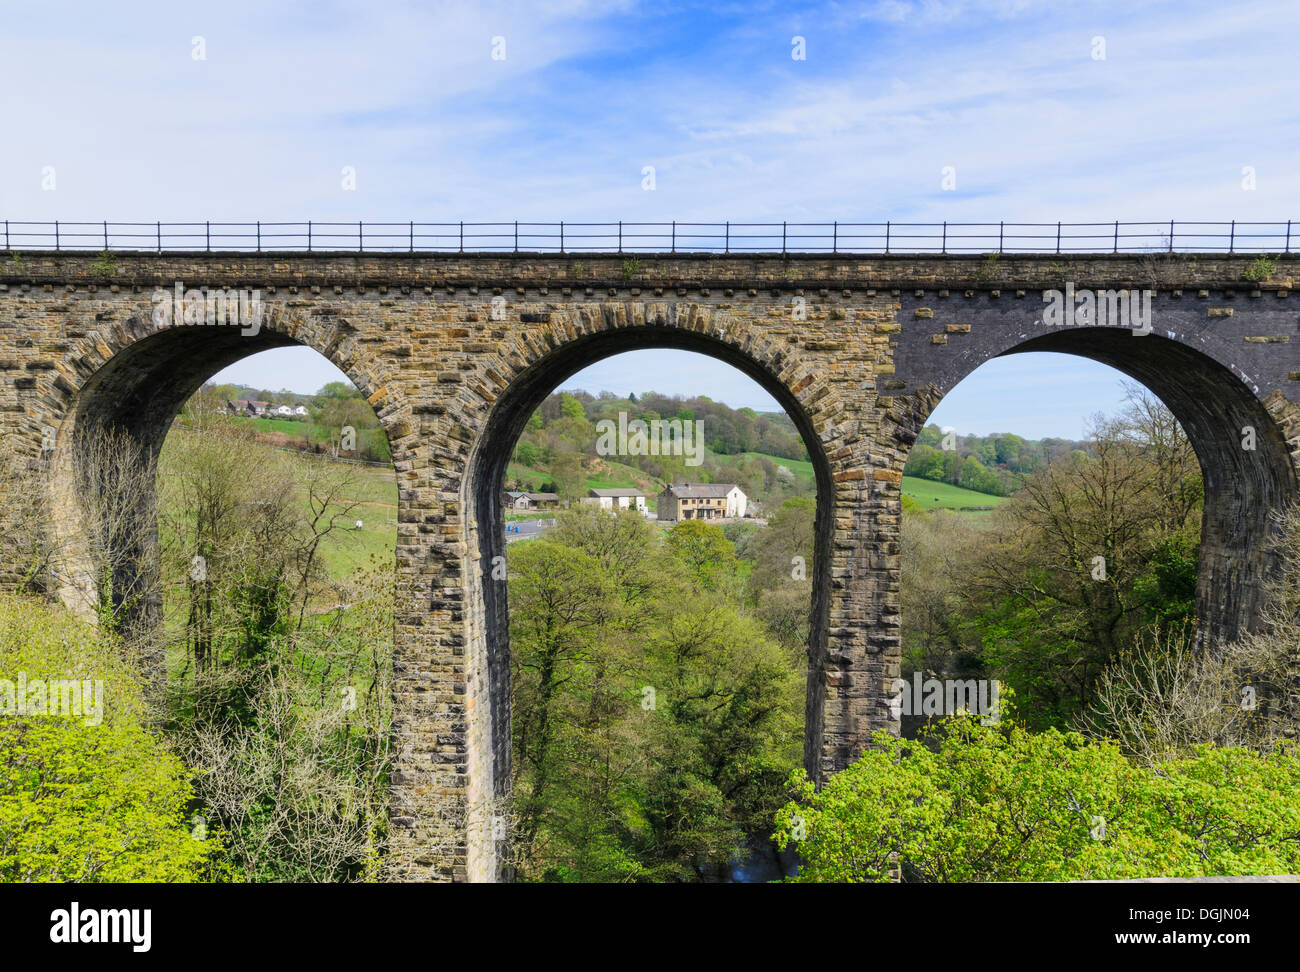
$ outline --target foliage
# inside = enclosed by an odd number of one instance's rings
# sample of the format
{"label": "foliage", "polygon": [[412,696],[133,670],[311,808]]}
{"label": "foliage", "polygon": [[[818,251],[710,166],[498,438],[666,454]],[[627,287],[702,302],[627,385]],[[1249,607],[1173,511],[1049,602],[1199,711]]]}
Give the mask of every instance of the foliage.
{"label": "foliage", "polygon": [[998,496],[1012,495],[1029,476],[1044,470],[1049,465],[1085,447],[1085,443],[1053,438],[1026,440],[1009,432],[985,436],[953,434],[947,448],[943,448],[945,432],[932,423],[923,429],[909,454],[905,469],[906,476],[958,484],[967,489]]}
{"label": "foliage", "polygon": [[48,470],[48,460],[25,457],[6,436],[0,440],[0,575],[14,592],[39,595],[45,593],[52,587],[57,545],[48,528],[50,520],[48,490],[44,488],[43,474]]}
{"label": "foliage", "polygon": [[1278,531],[1270,551],[1280,569],[1267,585],[1263,627],[1224,645],[1205,646],[1186,628],[1153,628],[1145,632],[1103,672],[1091,710],[1078,721],[1093,732],[1113,736],[1138,759],[1153,762],[1190,752],[1202,741],[1269,752],[1280,742],[1296,740],[1300,716],[1300,572],[1300,508],[1292,507],[1278,515]]}
{"label": "foliage", "polygon": [[1254,259],[1243,275],[1246,280],[1255,283],[1259,283],[1272,277],[1277,271],[1276,261],[1268,255],[1263,255]]}
{"label": "foliage", "polygon": [[748,583],[748,591],[756,614],[767,626],[772,635],[790,649],[804,651],[808,642],[810,608],[814,559],[815,500],[809,499],[788,500],[771,516],[766,527],[756,532],[744,545],[742,558],[752,563]]}
{"label": "foliage", "polygon": [[117,267],[115,255],[107,249],[100,253],[98,260],[90,266],[91,276],[97,280],[105,281],[113,279],[117,273]]}
{"label": "foliage", "polygon": [[[1018,693],[1027,724],[1034,729],[1068,726],[1091,706],[1101,674],[1148,625],[1172,632],[1189,622],[1193,608],[1202,498],[1199,466],[1189,441],[1168,410],[1134,387],[1125,412],[1111,420],[1097,420],[1086,450],[1072,452],[1026,479],[1021,489],[974,530],[952,520],[939,529],[904,519],[903,639],[910,662],[938,672],[996,678]],[[1010,458],[1016,443],[994,446]]]}
{"label": "foliage", "polygon": [[1000,725],[985,726],[974,716],[949,717],[919,742],[904,742],[881,731],[863,757],[816,790],[801,772],[791,779],[797,798],[778,813],[776,839],[783,848],[796,839],[803,862],[797,881],[886,881],[898,867],[904,880],[929,882],[1050,881],[1292,873],[1300,866],[1300,752],[1291,744],[1267,754],[1202,744],[1192,755],[1152,767],[1134,766],[1113,742],[1054,730],[1033,734],[1005,717]]}
{"label": "foliage", "polygon": [[676,524],[666,535],[665,541],[697,586],[709,591],[732,588],[737,575],[738,564],[733,547],[720,526],[697,520],[686,520]]}
{"label": "foliage", "polygon": [[[386,829],[394,570],[391,554],[369,565],[334,573],[326,568],[331,551],[357,542],[352,523],[373,482],[361,479],[358,467],[320,457],[288,455],[256,442],[241,424],[207,414],[200,432],[170,436],[162,453],[159,475],[166,627],[171,649],[167,730],[174,746],[196,770],[196,805],[226,836],[230,857],[247,881],[346,881],[375,879]],[[350,390],[341,384],[326,396],[347,401]],[[260,471],[254,482],[243,472],[252,464]]]}
{"label": "foliage", "polygon": [[766,635],[763,625],[736,604],[739,562],[720,528],[693,521],[665,534],[636,514],[583,510],[561,514],[558,528],[545,538],[509,548],[513,731],[516,805],[515,864],[522,879],[557,881],[691,881],[720,879],[780,805],[782,784],[800,755],[801,681],[795,657]]}
{"label": "foliage", "polygon": [[998,267],[999,254],[995,252],[991,252],[986,254],[985,258],[977,270],[975,277],[976,281],[982,283],[992,280],[996,275]]}
{"label": "foliage", "polygon": [[187,812],[193,799],[188,770],[141,722],[146,713],[143,691],[133,667],[121,660],[113,644],[82,623],[35,600],[0,597],[0,677],[16,682],[21,672],[28,684],[46,678],[102,680],[102,713],[0,715],[0,881],[189,881],[217,879],[227,874],[219,834],[192,831]]}

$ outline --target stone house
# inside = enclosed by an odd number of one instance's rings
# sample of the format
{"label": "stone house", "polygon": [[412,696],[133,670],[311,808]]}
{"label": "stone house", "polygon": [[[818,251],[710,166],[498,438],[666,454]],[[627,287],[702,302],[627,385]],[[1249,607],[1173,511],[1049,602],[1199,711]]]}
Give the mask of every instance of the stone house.
{"label": "stone house", "polygon": [[506,491],[502,497],[506,508],[520,511],[557,508],[559,504],[558,494],[548,493],[513,491]]}
{"label": "stone house", "polygon": [[693,519],[715,520],[744,517],[747,509],[747,496],[736,484],[699,484],[682,483],[667,486],[658,497],[658,519],[663,522],[674,522]]}

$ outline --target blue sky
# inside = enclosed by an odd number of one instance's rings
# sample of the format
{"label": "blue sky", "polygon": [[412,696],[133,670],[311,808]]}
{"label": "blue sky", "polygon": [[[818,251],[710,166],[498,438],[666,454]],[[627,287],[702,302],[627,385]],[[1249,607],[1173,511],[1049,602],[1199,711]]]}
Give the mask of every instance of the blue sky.
{"label": "blue sky", "polygon": [[[0,58],[13,82],[0,90],[8,137],[0,159],[0,215],[12,219],[153,219],[936,220],[1286,219],[1299,216],[1300,7],[1292,0],[1061,3],[1056,0],[943,0],[819,3],[528,2],[512,3],[64,3],[56,2],[7,6]],[[1082,360],[1027,356],[988,364],[952,393],[935,418],[971,432],[1078,435],[1084,416],[1118,402],[1118,377]],[[730,404],[762,406],[765,398],[714,365],[704,373],[650,357],[641,366],[637,390],[705,391]],[[282,351],[236,364],[223,378],[310,391],[336,375],[305,352]],[[610,359],[574,380],[622,393],[626,365]],[[807,60],[791,59],[793,37],[805,37]],[[940,188],[945,165],[956,169],[956,189]],[[491,58],[494,36],[505,38],[505,60]],[[342,188],[344,166],[356,169],[356,189]],[[646,165],[655,166],[655,190],[641,188]],[[1242,188],[1244,166],[1255,168],[1255,189]],[[1095,37],[1105,38],[1105,60],[1094,59]],[[54,168],[55,188],[41,188],[47,166]]]}

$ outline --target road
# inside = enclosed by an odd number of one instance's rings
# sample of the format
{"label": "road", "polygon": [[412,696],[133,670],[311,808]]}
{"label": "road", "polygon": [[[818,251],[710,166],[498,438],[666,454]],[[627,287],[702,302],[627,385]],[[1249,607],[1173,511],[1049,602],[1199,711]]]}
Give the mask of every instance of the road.
{"label": "road", "polygon": [[553,528],[555,524],[554,519],[539,520],[530,519],[511,521],[507,522],[506,542],[510,543],[519,540],[535,539],[543,533]]}

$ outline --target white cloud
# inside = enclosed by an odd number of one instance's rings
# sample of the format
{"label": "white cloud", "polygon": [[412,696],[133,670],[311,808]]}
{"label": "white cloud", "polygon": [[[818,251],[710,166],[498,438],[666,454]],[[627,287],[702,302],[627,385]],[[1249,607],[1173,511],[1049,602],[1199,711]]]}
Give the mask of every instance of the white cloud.
{"label": "white cloud", "polygon": [[[489,2],[327,4],[285,8],[234,0],[196,5],[141,3],[130,8],[29,5],[7,11],[0,56],[13,82],[0,91],[7,138],[0,160],[0,215],[13,219],[618,220],[1107,221],[1115,219],[1286,219],[1300,210],[1300,127],[1295,124],[1300,19],[1293,1],[1062,4],[1011,0],[929,0],[799,6]],[[808,61],[791,61],[789,37],[807,36]],[[341,167],[356,167],[357,191],[340,189]],[[56,166],[57,191],[41,191],[41,169]],[[941,169],[956,167],[957,191],[941,191]],[[507,60],[491,60],[491,38],[506,37]],[[641,191],[644,165],[656,166],[657,189]],[[1243,192],[1241,169],[1254,166],[1258,188]],[[190,58],[195,35],[206,41],[207,61]],[[1091,43],[1106,37],[1106,60],[1092,60]]]}

